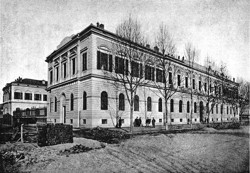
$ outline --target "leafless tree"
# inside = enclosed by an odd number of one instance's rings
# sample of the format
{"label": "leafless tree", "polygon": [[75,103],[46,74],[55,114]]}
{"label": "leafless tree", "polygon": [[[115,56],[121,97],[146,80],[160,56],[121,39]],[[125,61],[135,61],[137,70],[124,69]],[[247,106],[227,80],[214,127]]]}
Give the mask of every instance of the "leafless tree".
{"label": "leafless tree", "polygon": [[185,46],[185,56],[188,62],[190,68],[187,69],[189,75],[189,79],[191,87],[189,87],[189,91],[191,102],[190,119],[190,123],[192,128],[193,107],[193,97],[194,93],[193,89],[194,91],[193,85],[195,85],[193,80],[194,71],[195,63],[198,59],[199,55],[199,51],[191,44],[193,43],[188,42]]}
{"label": "leafless tree", "polygon": [[141,25],[137,20],[130,17],[117,26],[116,33],[119,37],[112,44],[112,51],[115,56],[113,66],[113,73],[106,73],[116,85],[118,84],[121,89],[125,91],[126,97],[130,106],[130,132],[133,133],[133,124],[134,102],[134,98],[137,92],[138,87],[143,85],[147,83],[143,77],[144,71],[144,67],[143,69],[144,64],[148,62],[148,57],[146,53],[142,50],[146,43],[145,38],[142,32]]}
{"label": "leafless tree", "polygon": [[239,113],[240,119],[242,119],[244,112],[248,110],[246,109],[249,109],[249,103],[250,93],[249,91],[250,87],[250,83],[242,79],[238,79],[239,87]]}

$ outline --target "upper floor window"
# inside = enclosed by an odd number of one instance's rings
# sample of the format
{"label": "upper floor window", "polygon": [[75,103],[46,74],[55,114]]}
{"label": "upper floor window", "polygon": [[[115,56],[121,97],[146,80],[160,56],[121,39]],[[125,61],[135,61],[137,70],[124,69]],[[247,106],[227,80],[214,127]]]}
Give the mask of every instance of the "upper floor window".
{"label": "upper floor window", "polygon": [[201,91],[201,81],[199,81],[199,91]]}
{"label": "upper floor window", "polygon": [[152,104],[151,97],[148,97],[147,100],[147,111],[152,111]]}
{"label": "upper floor window", "polygon": [[139,111],[139,96],[137,95],[135,95],[134,100],[134,111]]}
{"label": "upper floor window", "polygon": [[223,114],[223,103],[221,106],[221,114]]}
{"label": "upper floor window", "polygon": [[34,94],[34,100],[41,101],[41,94]]}
{"label": "upper floor window", "polygon": [[76,58],[72,58],[71,62],[72,64],[72,75],[75,75],[76,73]]}
{"label": "upper floor window", "polygon": [[103,91],[101,94],[101,110],[108,110],[108,96],[107,92]]}
{"label": "upper floor window", "polygon": [[109,54],[98,51],[97,52],[97,69],[99,69],[112,72],[112,55],[109,55]]}
{"label": "upper floor window", "polygon": [[124,94],[120,93],[119,96],[119,110],[125,110],[125,101]]}
{"label": "upper floor window", "polygon": [[146,80],[150,80],[154,81],[154,69],[155,71],[154,67],[148,66],[150,65],[145,65],[145,78]]}
{"label": "upper floor window", "polygon": [[187,101],[187,113],[190,113],[190,103],[191,102]]}
{"label": "upper floor window", "polygon": [[185,77],[185,87],[188,88],[188,77]]}
{"label": "upper floor window", "polygon": [[207,90],[207,83],[204,83],[204,89],[206,93]]}
{"label": "upper floor window", "polygon": [[123,58],[116,56],[115,59],[115,72],[117,73],[124,74],[128,75],[128,60],[126,60]]}
{"label": "upper floor window", "polygon": [[67,76],[67,63],[66,62],[62,64],[64,65],[62,66],[63,70],[63,78],[65,79]]}
{"label": "upper floor window", "polygon": [[70,102],[70,109],[71,111],[74,110],[74,97],[73,93],[71,93]]}
{"label": "upper floor window", "polygon": [[182,100],[180,100],[179,103],[179,111],[181,114],[182,110]]}
{"label": "upper floor window", "polygon": [[197,105],[195,101],[194,104],[194,113],[197,113]]}
{"label": "upper floor window", "polygon": [[59,67],[57,65],[56,70],[56,81],[60,80],[59,79]]}
{"label": "upper floor window", "polygon": [[88,70],[87,69],[87,52],[84,52],[82,55],[82,71]]}
{"label": "upper floor window", "polygon": [[195,89],[195,79],[193,79],[193,89]]}
{"label": "upper floor window", "polygon": [[170,101],[170,112],[174,112],[174,100],[172,98]]}
{"label": "upper floor window", "polygon": [[53,71],[51,69],[50,74],[50,84],[52,84],[53,80]]}
{"label": "upper floor window", "polygon": [[32,100],[32,93],[25,93],[25,100]]}
{"label": "upper floor window", "polygon": [[23,99],[23,95],[22,92],[21,92],[18,91],[14,92],[14,99]]}
{"label": "upper floor window", "polygon": [[227,115],[229,112],[228,106],[227,105]]}
{"label": "upper floor window", "polygon": [[169,72],[169,84],[172,85],[173,84],[172,77],[172,72]]}
{"label": "upper floor window", "polygon": [[177,80],[178,86],[181,86],[181,77],[179,73],[177,76]]}
{"label": "upper floor window", "polygon": [[216,114],[218,114],[218,104],[216,104]]}
{"label": "upper floor window", "polygon": [[47,101],[47,95],[45,93],[43,96],[43,101]]}
{"label": "upper floor window", "polygon": [[132,61],[131,64],[131,75],[134,77],[142,77],[142,64],[137,63],[139,62]]}
{"label": "upper floor window", "polygon": [[57,112],[57,97],[55,97],[54,107],[54,111]]}
{"label": "upper floor window", "polygon": [[164,82],[164,77],[163,70],[157,68],[156,71],[156,82]]}
{"label": "upper floor window", "polygon": [[84,90],[83,95],[83,110],[87,110],[87,94]]}
{"label": "upper floor window", "polygon": [[162,100],[163,99],[159,98],[158,103],[158,112],[162,112]]}

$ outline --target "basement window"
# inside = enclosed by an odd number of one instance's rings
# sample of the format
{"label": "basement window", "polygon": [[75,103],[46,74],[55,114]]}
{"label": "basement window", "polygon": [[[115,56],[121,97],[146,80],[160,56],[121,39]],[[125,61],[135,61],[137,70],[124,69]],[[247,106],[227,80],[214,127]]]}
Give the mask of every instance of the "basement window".
{"label": "basement window", "polygon": [[102,124],[107,124],[107,119],[102,119]]}

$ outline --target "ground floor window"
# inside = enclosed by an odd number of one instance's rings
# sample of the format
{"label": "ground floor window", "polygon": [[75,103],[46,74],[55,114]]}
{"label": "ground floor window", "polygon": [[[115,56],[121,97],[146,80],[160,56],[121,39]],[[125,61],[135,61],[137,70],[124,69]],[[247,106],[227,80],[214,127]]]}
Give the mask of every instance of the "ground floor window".
{"label": "ground floor window", "polygon": [[107,124],[107,119],[102,119],[102,124]]}
{"label": "ground floor window", "polygon": [[86,119],[83,119],[83,124],[86,124]]}

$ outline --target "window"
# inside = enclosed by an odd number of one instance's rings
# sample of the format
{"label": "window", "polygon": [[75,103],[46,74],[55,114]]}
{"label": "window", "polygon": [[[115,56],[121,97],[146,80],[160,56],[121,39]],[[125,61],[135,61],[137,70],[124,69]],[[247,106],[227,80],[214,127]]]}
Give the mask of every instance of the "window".
{"label": "window", "polygon": [[159,69],[156,69],[156,82],[164,82],[164,77],[163,70]]}
{"label": "window", "polygon": [[170,111],[173,112],[174,112],[174,100],[172,98],[170,101]]}
{"label": "window", "polygon": [[193,89],[195,89],[195,79],[193,79]]}
{"label": "window", "polygon": [[56,123],[56,119],[54,119],[54,123]]}
{"label": "window", "polygon": [[86,124],[86,119],[83,119],[83,124]]}
{"label": "window", "polygon": [[206,107],[206,111],[208,114],[209,110],[209,104],[207,102]]}
{"label": "window", "polygon": [[211,112],[213,115],[214,111],[214,104],[212,104],[211,107]]}
{"label": "window", "polygon": [[171,119],[171,122],[174,122],[174,119]]}
{"label": "window", "polygon": [[67,63],[64,63],[63,66],[63,78],[65,79],[67,76]]}
{"label": "window", "polygon": [[128,60],[123,60],[125,59],[116,56],[115,59],[115,72],[121,74],[125,74],[125,70],[126,71],[126,75],[128,75]]}
{"label": "window", "polygon": [[181,77],[178,73],[177,78],[178,87],[179,86],[181,86]]}
{"label": "window", "polygon": [[74,58],[71,60],[72,66],[72,74],[73,76],[76,72],[76,58]]}
{"label": "window", "polygon": [[159,119],[159,123],[163,122],[162,121],[162,119]]}
{"label": "window", "polygon": [[108,96],[107,92],[103,91],[101,94],[101,110],[108,110]]}
{"label": "window", "polygon": [[229,111],[228,110],[228,105],[227,108],[227,115]]}
{"label": "window", "polygon": [[201,91],[201,81],[199,81],[199,91]]}
{"label": "window", "polygon": [[159,98],[158,103],[158,112],[162,112],[162,100],[163,99]]}
{"label": "window", "polygon": [[148,97],[147,100],[147,111],[152,111],[152,106],[151,97]]}
{"label": "window", "polygon": [[182,119],[180,119],[180,122],[182,122]]}
{"label": "window", "polygon": [[146,65],[145,68],[145,78],[146,80],[150,80],[154,81],[154,71],[155,71],[154,67],[153,67]]}
{"label": "window", "polygon": [[43,96],[43,101],[47,101],[47,95],[45,93]]}
{"label": "window", "polygon": [[50,112],[52,112],[52,98],[50,98]]}
{"label": "window", "polygon": [[85,91],[83,93],[83,110],[87,110],[87,95]]}
{"label": "window", "polygon": [[194,104],[194,113],[197,113],[197,105],[195,101]]}
{"label": "window", "polygon": [[230,114],[232,114],[232,108],[230,106]]}
{"label": "window", "polygon": [[34,94],[34,100],[41,101],[41,94]]}
{"label": "window", "polygon": [[131,75],[134,77],[139,77],[140,73],[140,71],[139,67],[140,67],[139,63],[138,63],[134,61],[132,61],[131,64]]}
{"label": "window", "polygon": [[55,97],[54,107],[54,111],[57,112],[57,98]]}
{"label": "window", "polygon": [[25,93],[25,100],[32,100],[32,93]]}
{"label": "window", "polygon": [[52,84],[53,80],[53,71],[51,69],[50,74],[50,84]]}
{"label": "window", "polygon": [[125,101],[124,94],[120,93],[119,96],[119,110],[123,110],[124,112],[125,108]]}
{"label": "window", "polygon": [[218,114],[218,104],[216,104],[216,114]]}
{"label": "window", "polygon": [[112,55],[109,55],[109,54],[98,51],[97,52],[97,69],[99,69],[112,72]]}
{"label": "window", "polygon": [[181,114],[182,110],[182,100],[180,100],[179,103],[179,111]]}
{"label": "window", "polygon": [[187,113],[190,113],[190,103],[191,102],[187,101]]}
{"label": "window", "polygon": [[185,77],[185,87],[188,88],[188,77]]}
{"label": "window", "polygon": [[102,124],[107,124],[107,119],[102,119]]}
{"label": "window", "polygon": [[134,100],[134,111],[139,111],[139,96],[135,95]]}
{"label": "window", "polygon": [[73,111],[74,109],[74,97],[73,93],[71,93],[70,102],[70,110]]}
{"label": "window", "polygon": [[84,52],[82,55],[82,71],[88,70],[87,69],[87,52]]}
{"label": "window", "polygon": [[221,105],[221,114],[223,114],[223,105]]}
{"label": "window", "polygon": [[73,124],[73,119],[70,119],[70,124]]}
{"label": "window", "polygon": [[60,80],[59,79],[59,67],[57,65],[56,70],[56,81]]}
{"label": "window", "polygon": [[195,119],[195,123],[197,121],[196,117]]}
{"label": "window", "polygon": [[172,72],[169,72],[169,84],[172,85],[173,84],[172,77]]}
{"label": "window", "polygon": [[204,87],[205,93],[207,90],[207,82],[206,84],[205,82]]}

